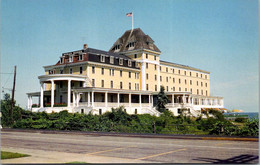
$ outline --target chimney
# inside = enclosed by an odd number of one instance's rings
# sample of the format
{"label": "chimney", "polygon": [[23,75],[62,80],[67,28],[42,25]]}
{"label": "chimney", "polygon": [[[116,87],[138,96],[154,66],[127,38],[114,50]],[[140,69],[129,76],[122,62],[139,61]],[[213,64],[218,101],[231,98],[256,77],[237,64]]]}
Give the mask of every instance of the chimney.
{"label": "chimney", "polygon": [[86,45],[85,43],[83,46],[83,49],[87,49],[88,47],[87,43]]}

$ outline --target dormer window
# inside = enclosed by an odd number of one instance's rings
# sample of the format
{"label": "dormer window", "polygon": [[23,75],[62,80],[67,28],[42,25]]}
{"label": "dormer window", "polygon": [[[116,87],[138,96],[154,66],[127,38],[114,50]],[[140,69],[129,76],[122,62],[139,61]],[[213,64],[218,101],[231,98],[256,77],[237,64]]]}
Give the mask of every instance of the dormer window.
{"label": "dormer window", "polygon": [[123,58],[119,58],[119,65],[123,65]]}
{"label": "dormer window", "polygon": [[120,45],[116,45],[115,47],[115,51],[116,50],[120,49]]}
{"label": "dormer window", "polygon": [[83,54],[79,55],[79,61],[82,61],[83,59],[83,55],[81,55]]}
{"label": "dormer window", "polygon": [[128,60],[128,66],[131,67],[132,65],[132,61],[130,60]]}
{"label": "dormer window", "polygon": [[73,62],[73,56],[70,56],[69,58],[69,62]]}
{"label": "dormer window", "polygon": [[135,42],[129,42],[127,46],[128,47],[134,47],[135,46]]}
{"label": "dormer window", "polygon": [[62,56],[60,59],[60,64],[63,64],[64,62],[64,58]]}
{"label": "dormer window", "polygon": [[110,63],[113,64],[114,62],[114,57],[112,56],[110,56]]}
{"label": "dormer window", "polygon": [[101,62],[105,62],[105,56],[103,55],[101,55],[101,59],[100,57]]}

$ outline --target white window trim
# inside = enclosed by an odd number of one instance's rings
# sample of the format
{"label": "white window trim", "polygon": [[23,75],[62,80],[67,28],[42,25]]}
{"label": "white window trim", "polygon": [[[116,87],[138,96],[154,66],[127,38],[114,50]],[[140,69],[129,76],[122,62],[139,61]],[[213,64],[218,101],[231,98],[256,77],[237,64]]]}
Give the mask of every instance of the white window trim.
{"label": "white window trim", "polygon": [[119,65],[123,65],[123,58],[119,58]]}
{"label": "white window trim", "polygon": [[63,64],[64,62],[64,58],[62,56],[60,59],[60,64]]}
{"label": "white window trim", "polygon": [[69,56],[69,62],[73,62],[73,56]]}
{"label": "white window trim", "polygon": [[83,55],[81,53],[79,56],[79,61],[82,61],[83,59]]}
{"label": "white window trim", "polygon": [[112,56],[110,56],[110,63],[113,64],[114,64],[114,57]]}
{"label": "white window trim", "polygon": [[101,62],[105,62],[105,56],[103,55],[101,55],[101,60],[100,58]]}
{"label": "white window trim", "polygon": [[131,67],[132,65],[132,61],[130,60],[128,60],[128,66]]}

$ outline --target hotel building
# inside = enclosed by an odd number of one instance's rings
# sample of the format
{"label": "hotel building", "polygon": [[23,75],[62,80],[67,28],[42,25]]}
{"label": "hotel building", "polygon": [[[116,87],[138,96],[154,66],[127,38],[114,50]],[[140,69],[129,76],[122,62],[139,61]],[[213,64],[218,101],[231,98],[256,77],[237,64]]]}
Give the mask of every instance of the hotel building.
{"label": "hotel building", "polygon": [[[113,45],[109,51],[106,51],[90,48],[85,43],[83,49],[71,52],[63,53],[58,62],[54,65],[44,66],[45,74],[38,77],[40,82],[41,89],[40,92],[28,93],[28,109],[35,111],[58,112],[63,110],[67,110],[72,113],[86,113],[101,114],[120,106],[124,106],[124,110],[130,114],[143,114],[147,113],[158,116],[160,114],[154,107],[157,99],[157,95],[160,90],[160,86],[164,86],[166,94],[170,101],[167,105],[166,108],[173,112],[174,115],[178,115],[180,111],[185,109],[194,116],[198,116],[204,108],[215,108],[220,110],[224,109],[223,97],[210,96],[210,72],[188,66],[160,60],[161,52],[155,44],[151,37],[147,35],[139,28],[135,29],[126,31]],[[32,104],[32,97],[39,97],[39,105]]]}

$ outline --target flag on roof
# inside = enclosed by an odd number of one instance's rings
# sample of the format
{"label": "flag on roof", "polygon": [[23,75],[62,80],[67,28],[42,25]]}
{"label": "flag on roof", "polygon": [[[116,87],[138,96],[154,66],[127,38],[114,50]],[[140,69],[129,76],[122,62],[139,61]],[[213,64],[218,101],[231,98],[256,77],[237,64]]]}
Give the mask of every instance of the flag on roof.
{"label": "flag on roof", "polygon": [[126,14],[127,17],[131,17],[132,16],[132,12]]}

